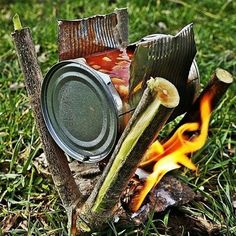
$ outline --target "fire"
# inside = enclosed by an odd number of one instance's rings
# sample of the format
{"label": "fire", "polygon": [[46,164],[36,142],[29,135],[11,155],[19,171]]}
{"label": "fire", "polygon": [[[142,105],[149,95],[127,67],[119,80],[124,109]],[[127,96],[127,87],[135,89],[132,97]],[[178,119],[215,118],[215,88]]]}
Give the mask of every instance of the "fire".
{"label": "fire", "polygon": [[[132,211],[137,211],[140,207],[145,198],[151,189],[156,186],[161,179],[166,173],[170,171],[181,167],[182,165],[194,171],[197,169],[187,155],[196,151],[203,147],[206,141],[208,133],[208,130],[211,112],[211,103],[212,95],[206,94],[201,98],[200,107],[200,116],[201,122],[187,123],[181,126],[168,141],[163,144],[157,141],[152,144],[147,151],[139,168],[151,167],[153,171],[146,179],[144,185],[138,194],[134,196],[131,202],[131,207]],[[189,132],[199,132],[195,135],[190,136]]]}

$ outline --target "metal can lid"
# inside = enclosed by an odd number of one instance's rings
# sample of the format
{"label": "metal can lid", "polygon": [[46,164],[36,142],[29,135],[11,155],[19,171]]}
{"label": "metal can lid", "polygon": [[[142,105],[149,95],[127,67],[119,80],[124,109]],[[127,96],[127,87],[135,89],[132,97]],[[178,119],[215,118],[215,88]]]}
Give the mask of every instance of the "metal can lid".
{"label": "metal can lid", "polygon": [[101,160],[109,154],[115,143],[117,135],[118,123],[118,111],[110,90],[106,83],[109,83],[101,77],[101,75],[85,65],[71,61],[62,61],[51,68],[43,81],[41,95],[42,110],[46,125],[51,135],[62,150],[70,156],[80,161],[87,162],[96,162]]}

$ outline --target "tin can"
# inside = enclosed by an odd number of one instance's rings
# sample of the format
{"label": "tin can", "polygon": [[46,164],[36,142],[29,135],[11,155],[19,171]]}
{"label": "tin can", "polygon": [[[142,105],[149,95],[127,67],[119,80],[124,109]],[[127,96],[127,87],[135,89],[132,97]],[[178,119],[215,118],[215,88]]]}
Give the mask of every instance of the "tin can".
{"label": "tin can", "polygon": [[[46,75],[42,84],[41,101],[42,111],[47,128],[55,141],[63,151],[71,157],[79,161],[84,162],[92,163],[100,161],[110,154],[118,138],[122,132],[131,116],[134,109],[130,107],[127,101],[128,96],[120,90],[120,85],[125,86],[126,82],[120,82],[121,78],[115,77],[111,77],[107,74],[101,72],[90,67],[84,58],[62,61],[53,66]],[[199,78],[197,66],[194,61],[189,74],[189,81],[194,83],[191,87],[195,92],[195,80]]]}
{"label": "tin can", "polygon": [[58,145],[70,156],[82,162],[96,162],[106,157],[111,151],[116,141],[121,125],[123,110],[123,106],[122,101],[114,86],[109,76],[93,69],[85,64],[84,58],[75,60],[62,61],[53,66],[47,74],[43,82],[41,95],[42,109],[45,122],[50,133]]}

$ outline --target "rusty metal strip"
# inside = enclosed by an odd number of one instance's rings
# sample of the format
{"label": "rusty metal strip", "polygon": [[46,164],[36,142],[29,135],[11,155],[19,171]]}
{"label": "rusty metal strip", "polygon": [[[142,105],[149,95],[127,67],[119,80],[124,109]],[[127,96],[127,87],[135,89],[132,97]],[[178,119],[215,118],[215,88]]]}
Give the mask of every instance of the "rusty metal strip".
{"label": "rusty metal strip", "polygon": [[128,13],[126,8],[114,10],[116,11],[112,13],[107,15],[99,15],[83,19],[73,20],[62,20],[58,21],[58,26],[59,28],[58,33],[59,55],[59,60],[65,60],[77,58],[82,57],[107,50],[117,48],[125,48],[128,44]]}

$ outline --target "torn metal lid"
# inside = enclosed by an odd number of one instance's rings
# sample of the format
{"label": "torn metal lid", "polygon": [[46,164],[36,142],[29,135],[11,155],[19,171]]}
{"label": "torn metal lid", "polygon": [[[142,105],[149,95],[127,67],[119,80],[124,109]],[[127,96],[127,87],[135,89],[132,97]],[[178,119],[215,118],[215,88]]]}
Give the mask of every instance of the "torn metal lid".
{"label": "torn metal lid", "polygon": [[[171,119],[186,111],[193,101],[197,90],[197,84],[199,84],[199,76],[197,66],[195,62],[193,62],[196,52],[193,29],[193,24],[190,24],[185,27],[175,36],[160,34],[152,35],[145,37],[135,44],[136,48],[132,60],[130,70],[130,102],[133,106],[137,105],[146,86],[146,81],[151,77],[155,77],[157,76],[165,78],[174,84],[178,90],[180,97],[180,103],[173,113]],[[196,72],[195,76],[191,75],[189,79],[190,69],[192,65],[191,73]],[[135,45],[131,45],[132,48]]]}

